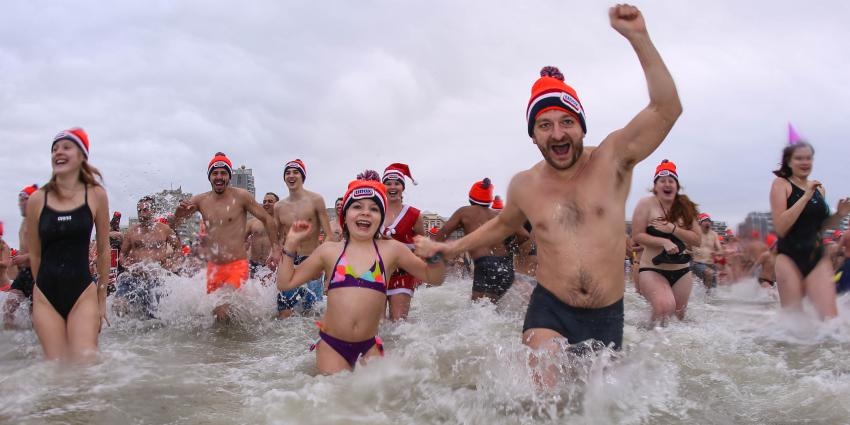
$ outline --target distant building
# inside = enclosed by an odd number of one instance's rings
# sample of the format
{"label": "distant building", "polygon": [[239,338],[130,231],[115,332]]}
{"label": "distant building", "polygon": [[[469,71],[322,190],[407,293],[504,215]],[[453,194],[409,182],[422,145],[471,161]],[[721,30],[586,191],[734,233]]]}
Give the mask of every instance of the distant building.
{"label": "distant building", "polygon": [[[422,219],[425,229],[426,235],[430,229],[434,228],[441,229],[446,224],[447,219],[443,217],[438,214],[425,211],[421,215]],[[449,240],[459,239],[465,235],[462,229],[458,229],[448,236]]]}
{"label": "distant building", "polygon": [[246,190],[251,193],[252,197],[256,199],[256,191],[254,182],[254,178],[252,174],[252,169],[248,169],[244,164],[238,168],[233,170],[233,175],[230,182],[231,186]]}
{"label": "distant building", "polygon": [[721,221],[712,221],[711,230],[715,231],[718,235],[725,235],[725,234],[727,230],[727,226],[725,222]]}
{"label": "distant building", "polygon": [[744,222],[738,225],[738,237],[749,237],[754,232],[758,232],[762,240],[770,233],[775,233],[771,212],[750,212],[747,216]]}

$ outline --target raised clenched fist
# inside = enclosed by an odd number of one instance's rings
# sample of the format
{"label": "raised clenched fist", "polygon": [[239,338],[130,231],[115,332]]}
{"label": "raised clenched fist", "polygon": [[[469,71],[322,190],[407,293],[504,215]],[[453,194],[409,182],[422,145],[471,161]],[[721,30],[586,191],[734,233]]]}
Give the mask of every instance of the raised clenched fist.
{"label": "raised clenched fist", "polygon": [[635,35],[647,35],[646,24],[640,11],[637,7],[627,4],[618,4],[609,9],[609,15],[611,26],[618,32],[626,38],[631,40]]}

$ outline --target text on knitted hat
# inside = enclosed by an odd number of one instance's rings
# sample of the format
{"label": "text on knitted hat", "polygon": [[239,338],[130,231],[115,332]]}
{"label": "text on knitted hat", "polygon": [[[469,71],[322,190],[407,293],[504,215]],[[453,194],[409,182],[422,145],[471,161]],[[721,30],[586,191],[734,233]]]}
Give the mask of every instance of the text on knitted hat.
{"label": "text on knitted hat", "polygon": [[583,133],[587,133],[585,114],[583,108],[575,90],[564,82],[564,76],[557,67],[547,66],[540,70],[540,78],[532,85],[531,96],[527,108],[526,115],[529,137],[533,136],[534,125],[540,114],[550,110],[560,110],[574,116],[580,123]]}

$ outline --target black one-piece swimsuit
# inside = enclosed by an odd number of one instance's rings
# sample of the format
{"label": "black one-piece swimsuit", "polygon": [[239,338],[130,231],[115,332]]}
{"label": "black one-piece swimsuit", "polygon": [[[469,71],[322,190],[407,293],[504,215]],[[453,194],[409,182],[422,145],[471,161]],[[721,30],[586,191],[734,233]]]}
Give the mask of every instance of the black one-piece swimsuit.
{"label": "black one-piece swimsuit", "polygon": [[[777,248],[778,254],[783,254],[791,258],[802,274],[804,278],[813,270],[823,255],[824,246],[819,234],[822,229],[824,222],[829,216],[829,208],[820,191],[816,190],[813,196],[807,203],[799,216],[783,238],[779,238]],[[792,187],[792,191],[787,200],[786,208],[790,208],[805,195],[805,191],[788,180]]]}
{"label": "black one-piece swimsuit", "polygon": [[45,202],[39,221],[38,231],[41,243],[41,258],[36,285],[59,314],[66,320],[71,310],[80,296],[93,281],[89,269],[89,246],[93,225],[93,217],[87,201],[87,186],[84,204],[70,211],[56,211],[47,205],[47,191],[45,195]]}

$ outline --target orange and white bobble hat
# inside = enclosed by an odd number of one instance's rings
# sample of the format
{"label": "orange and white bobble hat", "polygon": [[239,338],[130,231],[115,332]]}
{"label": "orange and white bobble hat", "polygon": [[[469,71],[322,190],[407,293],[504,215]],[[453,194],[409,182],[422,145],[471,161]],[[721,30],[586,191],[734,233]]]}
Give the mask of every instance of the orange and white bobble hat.
{"label": "orange and white bobble hat", "polygon": [[383,184],[390,180],[394,180],[400,182],[405,187],[405,177],[409,178],[414,185],[418,184],[412,176],[408,165],[401,163],[393,163],[388,166],[384,171],[381,181]]}
{"label": "orange and white bobble hat", "polygon": [[299,159],[294,160],[289,162],[285,165],[284,170],[285,174],[286,170],[292,168],[296,170],[301,173],[302,177],[302,183],[306,181],[306,167],[303,161]]}
{"label": "orange and white bobble hat", "polygon": [[382,224],[385,218],[387,202],[386,191],[384,184],[377,180],[378,172],[371,170],[367,170],[363,173],[359,174],[357,179],[350,182],[347,190],[343,198],[342,213],[339,218],[341,228],[345,226],[344,219],[347,210],[354,201],[364,199],[372,199],[378,206],[380,211],[381,221]]}
{"label": "orange and white bobble hat", "polygon": [[224,168],[232,178],[232,164],[230,160],[226,156],[224,153],[218,152],[211,160],[208,165],[208,179],[212,172],[216,168]]}
{"label": "orange and white bobble hat", "polygon": [[488,207],[492,204],[494,188],[489,178],[484,178],[484,179],[473,184],[469,192],[469,199],[470,203],[477,205]]}
{"label": "orange and white bobble hat", "polygon": [[654,181],[662,177],[669,176],[674,178],[678,183],[678,177],[676,165],[672,162],[665,158],[656,168],[655,173],[653,180]]}
{"label": "orange and white bobble hat", "polygon": [[61,140],[70,140],[76,143],[87,159],[89,155],[89,141],[87,133],[81,127],[75,127],[59,132],[54,138],[51,147]]}
{"label": "orange and white bobble hat", "polygon": [[528,135],[533,137],[533,130],[536,119],[543,113],[550,110],[560,110],[574,116],[580,123],[583,133],[587,133],[585,113],[574,88],[564,83],[564,76],[557,67],[547,66],[540,70],[540,78],[533,84],[526,114]]}

